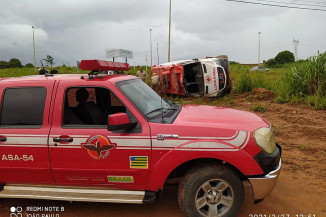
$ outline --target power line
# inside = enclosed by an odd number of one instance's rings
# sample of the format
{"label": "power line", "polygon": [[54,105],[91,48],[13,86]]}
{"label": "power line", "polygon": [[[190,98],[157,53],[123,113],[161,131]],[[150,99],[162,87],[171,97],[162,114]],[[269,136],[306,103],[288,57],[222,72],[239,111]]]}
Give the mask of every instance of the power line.
{"label": "power line", "polygon": [[241,3],[252,4],[268,6],[279,7],[284,8],[301,9],[305,10],[320,11],[326,11],[325,9],[312,8],[304,7],[291,6],[275,4],[263,3],[256,2],[252,2],[240,0],[225,0],[228,1]]}
{"label": "power line", "polygon": [[325,4],[325,2],[323,1],[318,1],[310,0],[312,1],[304,0],[290,0],[293,2],[297,2],[312,3]]}
{"label": "power line", "polygon": [[256,1],[262,2],[266,2],[279,3],[289,5],[297,5],[306,6],[321,7],[326,7],[326,5],[324,5],[318,4],[320,5],[312,4],[301,3],[299,2],[300,3],[295,2],[291,3],[291,2],[278,1],[272,0],[258,0]]}

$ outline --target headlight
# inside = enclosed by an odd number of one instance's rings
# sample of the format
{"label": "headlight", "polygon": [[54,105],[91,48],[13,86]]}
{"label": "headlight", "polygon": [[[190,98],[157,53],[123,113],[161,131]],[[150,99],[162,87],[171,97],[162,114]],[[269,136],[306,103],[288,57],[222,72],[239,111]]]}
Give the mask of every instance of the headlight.
{"label": "headlight", "polygon": [[262,127],[253,132],[254,137],[257,145],[265,151],[265,152],[270,154],[274,152],[276,147],[275,136],[273,131],[271,128],[263,127]]}

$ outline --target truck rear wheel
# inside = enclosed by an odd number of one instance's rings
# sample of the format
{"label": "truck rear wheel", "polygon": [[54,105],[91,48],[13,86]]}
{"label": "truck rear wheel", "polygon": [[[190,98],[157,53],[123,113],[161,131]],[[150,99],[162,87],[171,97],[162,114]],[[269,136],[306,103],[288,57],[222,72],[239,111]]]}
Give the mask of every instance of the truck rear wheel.
{"label": "truck rear wheel", "polygon": [[188,172],[183,178],[180,183],[178,191],[178,198],[180,207],[187,217],[208,216],[218,216],[229,217],[236,216],[240,209],[244,199],[244,189],[240,177],[231,169],[222,165],[207,165],[204,167],[197,167]]}

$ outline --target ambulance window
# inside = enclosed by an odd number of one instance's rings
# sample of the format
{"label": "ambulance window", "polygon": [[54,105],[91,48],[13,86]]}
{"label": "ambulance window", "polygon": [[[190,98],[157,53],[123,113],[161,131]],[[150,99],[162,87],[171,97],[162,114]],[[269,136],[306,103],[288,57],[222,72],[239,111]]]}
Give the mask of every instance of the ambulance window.
{"label": "ambulance window", "polygon": [[31,125],[35,126],[37,125],[41,126],[43,122],[43,116],[44,108],[46,97],[46,88],[42,87],[21,87],[17,88],[9,88],[5,90],[2,101],[1,118],[0,122],[1,126],[7,125],[11,126],[16,125]]}

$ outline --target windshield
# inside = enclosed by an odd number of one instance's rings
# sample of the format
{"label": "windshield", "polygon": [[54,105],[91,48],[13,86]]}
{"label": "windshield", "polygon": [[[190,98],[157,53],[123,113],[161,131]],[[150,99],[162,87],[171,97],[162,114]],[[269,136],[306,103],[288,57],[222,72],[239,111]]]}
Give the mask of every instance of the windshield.
{"label": "windshield", "polygon": [[162,109],[163,110],[172,108],[172,105],[171,105],[164,100],[146,84],[139,79],[132,79],[134,80],[130,80],[119,82],[117,85],[124,94],[129,100],[133,102],[133,103],[147,118],[151,118],[158,115],[162,113]]}

